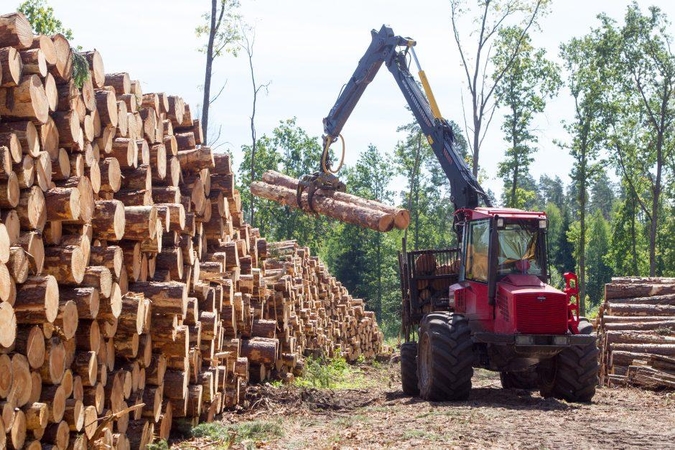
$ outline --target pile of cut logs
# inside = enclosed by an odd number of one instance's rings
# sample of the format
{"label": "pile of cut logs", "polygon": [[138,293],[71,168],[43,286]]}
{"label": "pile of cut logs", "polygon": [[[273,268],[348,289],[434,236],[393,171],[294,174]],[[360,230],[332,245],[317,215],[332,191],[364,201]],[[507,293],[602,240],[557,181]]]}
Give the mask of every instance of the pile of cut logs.
{"label": "pile of cut logs", "polygon": [[602,307],[597,321],[597,325],[601,355],[601,383],[605,385],[631,385],[652,389],[675,388],[675,278],[613,278],[611,283],[606,285],[605,294],[606,301]]}
{"label": "pile of cut logs", "polygon": [[0,448],[143,448],[155,438],[167,438],[174,422],[211,420],[219,413],[242,402],[246,383],[274,376],[287,379],[302,370],[302,355],[314,351],[353,359],[378,353],[383,339],[372,314],[363,310],[363,302],[352,298],[318,260],[292,242],[269,245],[257,230],[244,222],[229,155],[215,154],[203,144],[201,128],[180,96],[141,92],[140,84],[125,73],[105,74],[102,57],[96,50],[83,53],[89,65],[89,77],[80,88],[73,81],[72,49],[63,35],[35,36],[23,14],[0,15]]}

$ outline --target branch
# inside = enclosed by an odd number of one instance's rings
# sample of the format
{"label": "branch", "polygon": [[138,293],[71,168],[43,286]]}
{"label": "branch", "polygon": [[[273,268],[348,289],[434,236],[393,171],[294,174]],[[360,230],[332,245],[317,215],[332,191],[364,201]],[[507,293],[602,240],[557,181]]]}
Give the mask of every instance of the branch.
{"label": "branch", "polygon": [[647,217],[650,222],[651,220],[651,216],[649,210],[641,198],[631,179],[628,174],[625,164],[623,160],[622,151],[621,147],[619,143],[615,141],[614,144],[616,148],[621,169],[623,175],[629,186],[640,206],[643,211]]}
{"label": "branch", "polygon": [[209,105],[210,105],[216,101],[223,91],[226,86],[228,82],[228,80],[226,80],[221,88],[217,94],[209,101]]}

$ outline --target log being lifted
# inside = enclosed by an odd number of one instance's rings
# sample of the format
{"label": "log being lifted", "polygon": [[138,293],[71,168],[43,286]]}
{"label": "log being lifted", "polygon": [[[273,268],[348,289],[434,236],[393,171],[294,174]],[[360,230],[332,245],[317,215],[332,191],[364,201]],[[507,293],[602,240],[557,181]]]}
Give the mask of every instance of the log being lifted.
{"label": "log being lifted", "polygon": [[[396,227],[406,228],[409,221],[404,218],[405,214],[401,214],[398,227],[396,220],[396,208],[386,206],[373,201],[361,199],[353,195],[328,191],[316,190],[313,199],[313,205],[315,212],[341,221],[382,232],[388,232]],[[261,197],[298,209],[296,189],[289,181],[288,177],[281,177],[278,183],[260,182],[251,182],[251,194]],[[310,210],[307,206],[308,194],[306,190],[302,195],[303,210]],[[294,181],[297,187],[297,180],[289,179]],[[375,203],[380,207],[374,207]]]}
{"label": "log being lifted", "polygon": [[[333,192],[333,198],[337,201],[352,204],[366,208],[385,212],[394,215],[394,226],[398,229],[406,229],[410,222],[410,214],[408,210],[387,205],[374,200],[367,199],[343,192]],[[267,183],[286,187],[295,190],[299,181],[283,174],[270,170],[263,174],[262,180]]]}

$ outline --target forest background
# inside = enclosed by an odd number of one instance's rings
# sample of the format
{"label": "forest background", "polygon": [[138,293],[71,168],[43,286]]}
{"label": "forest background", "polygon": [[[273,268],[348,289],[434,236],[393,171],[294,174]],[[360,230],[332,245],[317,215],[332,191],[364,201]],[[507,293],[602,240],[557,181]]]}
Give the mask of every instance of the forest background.
{"label": "forest background", "polygon": [[[549,219],[548,241],[551,283],[561,288],[563,272],[574,271],[580,276],[586,315],[592,315],[602,301],[604,285],[614,276],[675,276],[675,157],[675,57],[672,52],[672,24],[660,8],[629,4],[621,21],[600,13],[592,30],[560,44],[557,59],[536,46],[537,27],[552,3],[546,0],[484,0],[476,2],[449,0],[450,22],[465,78],[464,117],[451,122],[457,138],[457,147],[479,180],[498,179],[499,187],[489,191],[496,205],[546,211]],[[340,172],[350,193],[409,208],[412,218],[409,229],[384,234],[310,215],[250,196],[246,186],[270,169],[295,177],[317,171],[321,150],[320,137],[311,135],[293,118],[280,118],[274,131],[257,136],[255,109],[269,84],[256,81],[254,49],[255,29],[246,23],[237,0],[212,0],[212,9],[197,28],[198,37],[212,36],[219,53],[204,52],[213,60],[229,53],[248,59],[253,97],[250,119],[251,143],[230,151],[235,161],[246,219],[270,241],[294,239],[317,254],[354,296],[364,298],[388,336],[398,335],[401,293],[398,270],[398,252],[405,236],[408,249],[441,248],[456,245],[449,183],[411,114],[409,122],[399,124],[400,139],[393,148],[379,148],[374,145],[350,150],[360,156]],[[542,134],[537,121],[549,102],[564,97],[573,105],[562,122],[566,137],[555,140],[557,150],[568,155],[573,164],[568,172],[534,177],[532,167]],[[495,174],[482,171],[481,148],[487,135],[502,135],[502,150]],[[46,2],[31,0],[20,5],[24,12],[45,16]],[[202,117],[218,97],[206,91]],[[458,23],[468,17],[473,28],[459,30]],[[215,147],[219,138],[211,129],[207,137]],[[207,62],[205,87],[210,84],[210,70]]]}

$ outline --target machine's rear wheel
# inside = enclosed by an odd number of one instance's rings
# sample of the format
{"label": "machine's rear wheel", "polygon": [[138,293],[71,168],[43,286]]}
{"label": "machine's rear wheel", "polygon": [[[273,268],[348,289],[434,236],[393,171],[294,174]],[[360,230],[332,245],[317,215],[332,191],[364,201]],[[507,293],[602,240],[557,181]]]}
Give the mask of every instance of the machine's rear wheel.
{"label": "machine's rear wheel", "polygon": [[500,372],[500,378],[503,389],[524,389],[528,390],[532,389],[536,389],[540,386],[537,372],[535,366],[528,369],[529,370],[518,372]]}
{"label": "machine's rear wheel", "polygon": [[[596,340],[592,343],[584,346],[572,346],[564,350],[555,357],[551,368],[541,373],[541,396],[546,397],[552,397],[572,402],[590,402],[594,395],[598,381],[598,357],[599,351]],[[582,319],[579,328],[580,334],[594,334],[592,326],[586,319]]]}
{"label": "machine's rear wheel", "polygon": [[421,398],[434,401],[457,400],[466,400],[470,394],[474,360],[473,345],[468,322],[463,316],[440,312],[427,315],[420,324],[417,374],[420,394]]}
{"label": "machine's rear wheel", "polygon": [[406,342],[401,345],[400,353],[401,373],[401,378],[402,390],[406,395],[415,396],[419,395],[417,371],[417,342]]}

